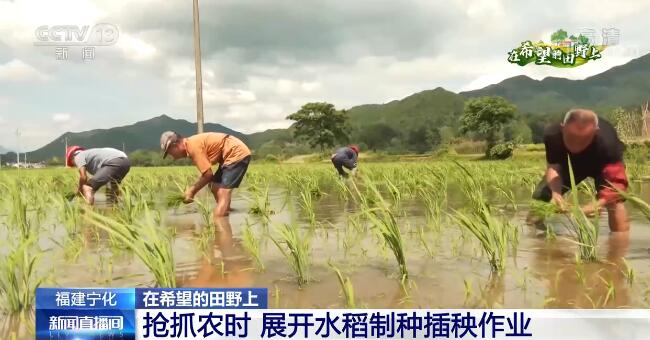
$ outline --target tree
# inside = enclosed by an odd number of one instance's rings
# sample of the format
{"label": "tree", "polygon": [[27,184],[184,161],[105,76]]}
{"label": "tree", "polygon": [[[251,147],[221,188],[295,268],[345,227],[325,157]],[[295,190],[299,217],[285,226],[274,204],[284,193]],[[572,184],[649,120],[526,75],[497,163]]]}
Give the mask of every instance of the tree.
{"label": "tree", "polygon": [[425,126],[421,126],[421,127],[411,130],[406,141],[407,141],[408,145],[407,146],[410,151],[414,151],[417,153],[423,153],[431,150],[440,143],[440,134],[438,130],[434,128],[430,128]]}
{"label": "tree", "polygon": [[589,38],[581,34],[580,34],[577,39],[580,44],[584,44],[585,45],[589,44]]}
{"label": "tree", "polygon": [[322,152],[325,147],[333,147],[337,141],[343,142],[347,142],[348,138],[345,128],[345,124],[348,117],[346,111],[336,111],[333,104],[322,102],[315,102],[303,105],[299,111],[286,117],[287,119],[295,121],[294,128],[294,137],[306,139],[312,147],[319,146]]}
{"label": "tree", "polygon": [[473,132],[485,139],[487,146],[486,153],[503,138],[503,127],[514,119],[517,107],[501,97],[493,96],[491,97],[483,97],[470,99],[466,101],[463,115],[461,118],[461,125],[460,129],[462,133],[468,133]]}
{"label": "tree", "polygon": [[370,149],[374,151],[389,146],[392,138],[399,137],[399,132],[388,125],[384,123],[377,123],[370,125],[366,128],[359,131],[359,141],[364,142],[368,147]]}
{"label": "tree", "polygon": [[551,36],[551,40],[553,43],[557,43],[562,41],[566,39],[568,35],[568,33],[562,29],[557,30],[559,31],[554,32]]}

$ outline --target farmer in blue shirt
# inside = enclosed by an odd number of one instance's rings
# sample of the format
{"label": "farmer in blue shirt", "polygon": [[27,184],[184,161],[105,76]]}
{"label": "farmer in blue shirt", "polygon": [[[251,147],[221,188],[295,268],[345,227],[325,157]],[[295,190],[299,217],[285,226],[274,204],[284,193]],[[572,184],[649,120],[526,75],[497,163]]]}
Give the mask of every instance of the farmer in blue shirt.
{"label": "farmer in blue shirt", "polygon": [[360,150],[357,145],[349,145],[349,146],[340,148],[331,156],[331,160],[338,173],[341,177],[346,178],[350,175],[343,170],[344,167],[349,170],[351,170],[354,175],[357,165],[358,155]]}

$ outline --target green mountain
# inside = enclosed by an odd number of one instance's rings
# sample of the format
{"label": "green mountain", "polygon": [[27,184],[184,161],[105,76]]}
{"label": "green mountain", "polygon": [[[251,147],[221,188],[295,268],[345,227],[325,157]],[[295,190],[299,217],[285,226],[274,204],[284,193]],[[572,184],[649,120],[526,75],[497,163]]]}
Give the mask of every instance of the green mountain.
{"label": "green mountain", "polygon": [[516,104],[520,111],[527,113],[553,113],[562,112],[574,107],[585,107],[604,112],[620,106],[624,107],[637,106],[650,99],[650,53],[620,66],[614,67],[600,74],[581,80],[570,80],[562,78],[548,77],[538,81],[525,76],[517,76],[478,90],[463,92],[459,93],[466,98],[484,96],[502,96]]}
{"label": "green mountain", "polygon": [[464,97],[439,87],[433,90],[427,90],[409,96],[400,100],[396,100],[385,104],[377,104],[356,106],[348,110],[351,126],[356,127],[362,127],[373,124],[383,123],[403,133],[417,129],[425,125],[443,126],[448,125],[455,125],[463,109]]}
{"label": "green mountain", "polygon": [[[68,141],[68,145],[80,145],[86,148],[99,147],[111,147],[122,150],[123,146],[127,152],[138,150],[159,150],[159,142],[161,133],[168,130],[173,130],[182,135],[191,135],[196,133],[196,124],[180,119],[174,119],[164,115],[130,125],[106,129],[99,129],[82,132],[67,132],[41,148],[27,153],[28,161],[43,161],[48,160],[55,156],[64,157],[65,137]],[[203,131],[220,132],[227,133],[245,140],[246,135],[218,124],[206,123]]]}
{"label": "green mountain", "polygon": [[[525,76],[516,76],[478,90],[456,93],[439,88],[424,91],[383,104],[373,104],[356,106],[349,109],[351,134],[354,141],[363,140],[362,135],[379,141],[388,140],[379,148],[386,147],[395,132],[400,135],[407,145],[428,137],[431,131],[444,126],[456,127],[466,98],[491,95],[502,96],[516,104],[522,113],[537,114],[560,114],[572,107],[581,106],[594,109],[598,112],[607,112],[618,106],[635,107],[650,99],[650,53],[620,66],[614,67],[600,74],[581,80],[573,80],[551,77],[538,81]],[[66,133],[40,149],[28,153],[28,160],[33,161],[46,160],[63,154],[64,146],[63,140],[67,136],[69,144],[78,144],[86,147],[109,146],[122,149],[123,142],[127,152],[142,149],[157,151],[160,133],[166,130],[174,130],[186,135],[195,133],[195,124],[185,120],[175,119],[164,115],[126,126],[75,133]],[[253,149],[267,148],[273,150],[292,142],[291,129],[274,129],[247,135],[232,130],[218,124],[207,123],[204,130],[230,133],[241,138]],[[530,127],[535,131],[543,129],[543,125]]]}

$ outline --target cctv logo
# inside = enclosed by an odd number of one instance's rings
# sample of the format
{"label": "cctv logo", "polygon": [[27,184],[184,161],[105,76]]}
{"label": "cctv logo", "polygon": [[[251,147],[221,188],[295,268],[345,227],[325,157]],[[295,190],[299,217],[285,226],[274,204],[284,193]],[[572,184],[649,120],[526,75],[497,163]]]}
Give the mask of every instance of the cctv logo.
{"label": "cctv logo", "polygon": [[72,25],[59,25],[51,26],[45,25],[38,27],[35,31],[36,40],[33,45],[40,46],[108,46],[116,43],[119,36],[119,32],[116,26],[112,24],[101,23],[94,25],[91,30],[89,25],[80,26]]}

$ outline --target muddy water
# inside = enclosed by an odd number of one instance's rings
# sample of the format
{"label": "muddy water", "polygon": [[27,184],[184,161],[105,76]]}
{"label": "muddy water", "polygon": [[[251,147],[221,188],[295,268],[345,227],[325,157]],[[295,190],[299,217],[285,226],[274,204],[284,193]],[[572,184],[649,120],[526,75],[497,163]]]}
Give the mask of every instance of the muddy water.
{"label": "muddy water", "polygon": [[[270,294],[269,303],[272,308],[343,308],[344,302],[338,280],[326,263],[331,260],[352,280],[358,307],[377,308],[454,308],[469,307],[522,308],[615,308],[648,307],[650,300],[650,227],[643,216],[631,208],[632,232],[624,235],[610,235],[605,217],[600,221],[599,262],[576,264],[575,252],[576,247],[562,226],[562,217],[549,221],[558,234],[556,240],[548,240],[544,232],[524,224],[527,208],[523,203],[511,214],[512,222],[520,228],[519,245],[510,253],[504,276],[491,277],[488,263],[474,237],[443,220],[438,231],[428,226],[422,206],[417,200],[402,201],[399,222],[403,232],[410,280],[403,285],[399,277],[398,267],[390,250],[383,248],[374,233],[350,225],[349,220],[357,208],[353,202],[340,201],[334,194],[322,196],[316,203],[317,228],[310,227],[298,204],[278,189],[271,192],[271,207],[275,212],[267,225],[260,218],[248,214],[250,202],[247,193],[242,190],[236,194],[230,218],[216,220],[214,231],[205,226],[200,215],[190,206],[170,211],[164,216],[164,225],[174,230],[174,253],[179,287],[268,287]],[[61,228],[54,227],[41,247],[49,250],[40,270],[53,269],[51,286],[96,287],[127,287],[151,285],[152,277],[145,266],[131,252],[111,250],[105,237],[94,235],[87,230],[83,232],[84,246],[78,256],[71,256],[48,239],[65,241]],[[312,232],[310,282],[300,289],[288,262],[270,239],[282,223],[298,223],[303,233]],[[250,224],[256,235],[262,238],[260,248],[265,271],[258,270],[242,245],[242,229]],[[3,339],[11,330],[26,334],[20,320],[5,318]],[[644,185],[638,191],[650,202],[650,185]],[[424,227],[424,239],[433,254],[428,254],[417,231]],[[628,264],[634,270],[635,280],[630,283],[625,273]]]}

